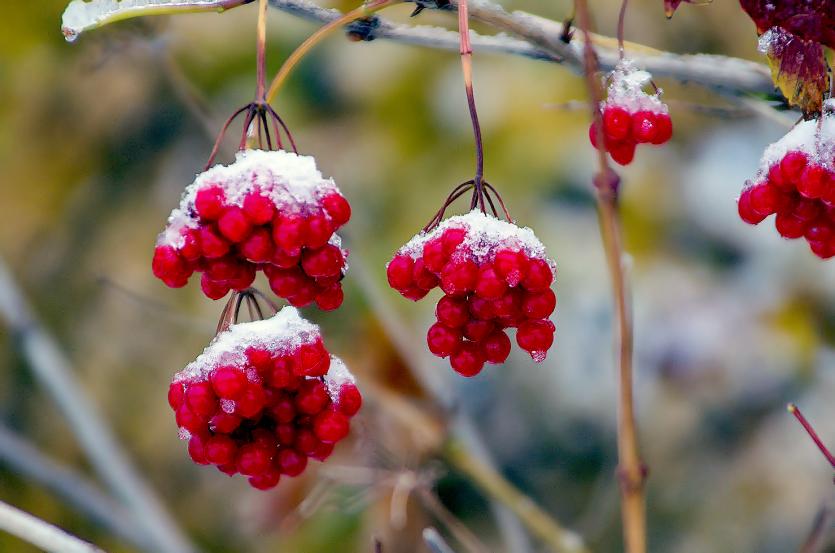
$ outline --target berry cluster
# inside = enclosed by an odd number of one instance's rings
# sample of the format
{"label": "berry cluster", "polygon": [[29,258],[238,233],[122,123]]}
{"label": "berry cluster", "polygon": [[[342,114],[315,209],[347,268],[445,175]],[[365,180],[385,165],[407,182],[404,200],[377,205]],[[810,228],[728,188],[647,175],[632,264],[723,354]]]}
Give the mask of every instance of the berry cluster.
{"label": "berry cluster", "polygon": [[823,259],[835,257],[835,116],[825,115],[822,120],[804,121],[765,151],[757,177],[742,193],[738,201],[738,212],[743,221],[756,225],[772,214],[776,214],[775,225],[780,235],[788,239],[805,238],[814,254]]}
{"label": "berry cluster", "polygon": [[555,264],[546,257],[544,247],[531,230],[519,227],[474,210],[468,214],[447,219],[432,231],[419,234],[398,251],[386,268],[390,286],[415,302],[439,285],[445,294],[438,302],[436,310],[437,322],[428,330],[427,341],[430,352],[439,357],[449,357],[452,368],[463,376],[474,376],[481,371],[485,363],[503,364],[509,354],[512,345],[504,329],[515,326],[517,344],[538,362],[543,360],[553,341],[555,326],[549,319],[556,306],[556,296],[550,287],[554,277]]}
{"label": "berry cluster", "polygon": [[[600,106],[604,147],[614,161],[621,165],[626,165],[632,162],[637,144],[647,144],[660,145],[665,143],[671,138],[673,130],[667,106],[660,99],[660,91],[650,96],[642,90],[652,79],[648,72],[637,69],[630,60],[622,60],[610,75],[607,98]],[[598,130],[594,121],[589,128],[589,137],[592,145],[598,149]]]}
{"label": "berry cluster", "polygon": [[350,419],[361,407],[362,399],[352,376],[340,359],[330,355],[323,345],[318,327],[302,319],[294,308],[286,307],[271,319],[234,325],[228,330],[220,333],[198,358],[175,376],[168,392],[169,403],[175,414],[181,437],[188,440],[188,452],[197,464],[211,464],[230,476],[239,473],[249,478],[250,485],[259,489],[268,489],[277,485],[282,475],[297,476],[305,470],[309,458],[324,461],[332,452],[335,444],[348,435]]}
{"label": "berry cluster", "polygon": [[312,158],[284,151],[248,150],[237,155],[236,162],[228,166],[215,166],[199,175],[185,191],[180,206],[172,212],[165,230],[158,238],[153,260],[153,273],[170,287],[184,287],[194,270],[202,273],[201,286],[205,295],[212,299],[222,298],[231,290],[243,290],[251,285],[258,269],[264,271],[274,292],[298,308],[314,302],[323,310],[337,309],[344,299],[340,281],[346,269],[346,251],[341,248],[341,240],[334,232],[349,220],[351,212],[349,205],[331,179],[323,179]]}

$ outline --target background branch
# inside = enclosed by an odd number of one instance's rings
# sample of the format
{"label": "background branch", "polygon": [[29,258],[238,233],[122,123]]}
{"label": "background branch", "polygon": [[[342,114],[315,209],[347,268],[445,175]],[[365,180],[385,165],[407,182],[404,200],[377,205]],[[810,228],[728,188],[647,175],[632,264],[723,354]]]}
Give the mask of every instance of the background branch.
{"label": "background branch", "polygon": [[26,541],[49,553],[104,553],[102,550],[67,533],[59,528],[5,503],[0,501],[0,529],[1,529]]}

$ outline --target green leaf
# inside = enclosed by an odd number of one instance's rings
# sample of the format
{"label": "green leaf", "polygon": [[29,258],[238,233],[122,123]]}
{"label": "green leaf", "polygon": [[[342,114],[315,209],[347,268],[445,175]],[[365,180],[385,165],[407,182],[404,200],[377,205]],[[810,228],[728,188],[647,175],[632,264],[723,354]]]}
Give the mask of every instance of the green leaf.
{"label": "green leaf", "polygon": [[67,41],[71,42],[77,39],[82,32],[118,21],[143,16],[214,11],[221,11],[253,1],[251,0],[72,0],[64,11],[62,23],[62,31]]}

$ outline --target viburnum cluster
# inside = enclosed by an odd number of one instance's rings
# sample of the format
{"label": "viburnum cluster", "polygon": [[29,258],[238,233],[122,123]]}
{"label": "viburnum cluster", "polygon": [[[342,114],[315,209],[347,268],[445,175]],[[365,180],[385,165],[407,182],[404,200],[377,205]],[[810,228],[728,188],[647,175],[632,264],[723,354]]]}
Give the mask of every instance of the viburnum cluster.
{"label": "viburnum cluster", "polygon": [[775,226],[780,235],[788,239],[805,239],[813,253],[824,260],[835,256],[835,115],[831,114],[835,107],[835,101],[828,100],[823,114],[820,119],[801,122],[777,142],[767,148],[762,158],[757,176],[743,191],[738,201],[739,216],[747,223],[756,225],[772,214],[776,214]]}
{"label": "viburnum cluster", "polygon": [[556,297],[551,288],[555,272],[555,263],[547,258],[544,247],[532,231],[498,219],[474,209],[468,214],[449,218],[429,232],[420,233],[399,250],[386,267],[389,285],[407,298],[417,302],[438,285],[445,294],[436,305],[437,322],[428,330],[427,341],[430,352],[439,357],[449,357],[452,368],[461,375],[469,377],[480,373],[485,363],[503,364],[511,349],[511,343],[505,329],[516,327],[516,343],[540,363],[553,343],[555,326],[549,319],[556,306]]}
{"label": "viburnum cluster", "polygon": [[[615,162],[621,165],[627,165],[633,161],[637,144],[647,144],[660,145],[665,143],[671,138],[673,130],[667,106],[660,98],[660,90],[651,95],[643,91],[651,82],[651,76],[648,72],[638,69],[632,61],[623,59],[608,76],[607,98],[600,104],[602,126],[603,146]],[[589,137],[593,147],[598,148],[598,130],[594,121],[589,128]]]}
{"label": "viburnum cluster", "polygon": [[188,452],[197,464],[214,465],[229,476],[239,473],[247,477],[252,486],[260,490],[275,487],[282,476],[297,476],[305,470],[309,459],[324,461],[332,452],[335,444],[347,436],[351,419],[361,407],[362,399],[352,376],[342,361],[328,353],[322,342],[318,327],[300,317],[296,308],[286,307],[270,319],[234,325],[219,334],[197,359],[175,375],[168,394],[169,404],[175,412],[181,438],[188,441]]}
{"label": "viburnum cluster", "polygon": [[332,179],[324,179],[317,169],[313,158],[285,151],[246,150],[238,153],[236,161],[228,166],[217,165],[198,175],[194,183],[187,187],[178,208],[171,213],[166,229],[159,235],[153,259],[153,273],[170,287],[183,287],[194,272],[201,272],[201,290],[211,299],[223,298],[230,290],[244,290],[252,284],[259,269],[264,272],[274,293],[298,308],[314,303],[323,310],[337,309],[343,301],[341,280],[346,270],[347,251],[342,248],[340,237],[334,232],[350,219],[351,209]]}

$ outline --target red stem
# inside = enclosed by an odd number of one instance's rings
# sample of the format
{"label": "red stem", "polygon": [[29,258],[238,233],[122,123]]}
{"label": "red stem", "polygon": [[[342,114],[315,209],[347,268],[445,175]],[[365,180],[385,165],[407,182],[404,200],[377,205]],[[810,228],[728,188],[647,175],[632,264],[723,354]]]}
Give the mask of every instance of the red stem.
{"label": "red stem", "polygon": [[822,441],[815,430],[796,405],[791,402],[788,406],[789,411],[797,419],[806,431],[812,440],[825,457],[834,470],[835,468],[835,458]]}

